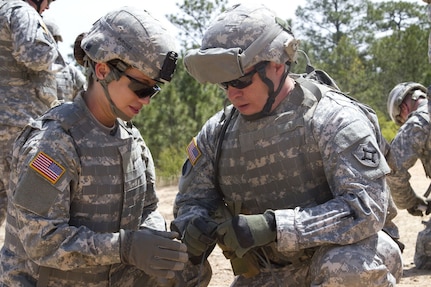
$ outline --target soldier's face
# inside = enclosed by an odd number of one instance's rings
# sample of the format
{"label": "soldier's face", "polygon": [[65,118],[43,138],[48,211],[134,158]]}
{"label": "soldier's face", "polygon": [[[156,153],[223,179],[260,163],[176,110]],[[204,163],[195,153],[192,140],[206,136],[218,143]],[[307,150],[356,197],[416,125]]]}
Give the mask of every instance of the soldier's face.
{"label": "soldier's face", "polygon": [[[230,101],[241,114],[246,115],[253,115],[262,111],[267,101],[269,90],[267,85],[263,82],[258,73],[254,73],[251,79],[252,83],[243,88],[238,88],[228,85],[226,90],[227,96]],[[265,68],[266,76],[269,80],[273,82],[275,91],[278,88],[281,77],[284,71],[284,64],[269,63]],[[273,107],[277,106],[284,96],[280,93],[277,97]],[[248,73],[254,69],[252,68],[244,72]]]}

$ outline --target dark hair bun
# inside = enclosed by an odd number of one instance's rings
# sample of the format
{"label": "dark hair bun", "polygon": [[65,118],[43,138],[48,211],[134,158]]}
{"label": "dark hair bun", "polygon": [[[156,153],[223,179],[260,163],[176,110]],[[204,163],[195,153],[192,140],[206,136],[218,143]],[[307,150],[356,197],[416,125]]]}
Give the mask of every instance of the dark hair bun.
{"label": "dark hair bun", "polygon": [[86,55],[84,51],[81,47],[81,42],[84,37],[85,37],[86,33],[80,33],[75,40],[74,45],[74,49],[73,53],[76,60],[81,66],[84,66],[84,58]]}

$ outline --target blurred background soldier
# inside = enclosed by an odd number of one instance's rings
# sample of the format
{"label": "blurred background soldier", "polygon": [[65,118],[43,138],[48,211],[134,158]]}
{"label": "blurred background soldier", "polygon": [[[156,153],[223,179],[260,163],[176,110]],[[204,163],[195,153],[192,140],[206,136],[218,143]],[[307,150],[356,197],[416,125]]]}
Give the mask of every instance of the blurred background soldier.
{"label": "blurred background soldier", "polygon": [[[413,189],[410,183],[411,175],[409,170],[419,159],[422,163],[427,177],[431,177],[431,148],[429,106],[427,96],[427,89],[421,84],[414,82],[404,82],[395,86],[389,94],[387,104],[388,113],[393,121],[400,127],[394,139],[391,141],[388,162],[392,170],[387,179],[394,202],[399,209],[406,209],[412,216],[419,216],[428,215],[431,210],[431,205],[426,199],[431,191],[431,186],[425,191],[423,196],[416,193]],[[431,269],[431,227],[430,223],[426,223],[425,230],[420,232],[417,239],[414,260],[416,267],[420,269]]]}
{"label": "blurred background soldier", "polygon": [[[57,86],[57,96],[59,100],[70,101],[74,99],[78,92],[84,88],[86,83],[86,79],[83,73],[72,63],[66,63],[66,66],[57,73],[56,72]],[[62,37],[60,33],[60,27],[56,24],[52,18],[42,17],[44,22],[54,38],[57,44],[62,41]]]}
{"label": "blurred background soldier", "polygon": [[[50,0],[37,1],[5,0],[0,0],[0,92],[2,99],[0,103],[0,223],[4,222],[6,211],[7,202],[6,190],[8,186],[12,148],[13,141],[20,131],[30,120],[35,118],[57,103],[55,73],[63,63],[57,47],[53,38],[44,24],[40,15],[44,10],[49,8]],[[56,61],[60,66],[56,66]]]}
{"label": "blurred background soldier", "polygon": [[402,276],[401,252],[396,242],[383,231],[389,204],[389,192],[384,179],[389,170],[382,151],[385,144],[374,111],[343,94],[328,75],[322,71],[299,77],[289,74],[291,66],[295,62],[299,44],[287,24],[264,6],[249,6],[241,4],[226,10],[206,29],[200,49],[189,50],[183,60],[188,71],[198,82],[219,84],[225,91],[231,104],[208,120],[187,148],[188,158],[184,165],[174,208],[173,230],[179,230],[187,247],[191,264],[201,265],[216,243],[222,248],[226,257],[230,259],[236,278],[231,286],[359,286],[395,286]]}
{"label": "blurred background soldier", "polygon": [[1,251],[0,264],[0,286],[65,286],[84,287],[133,286],[156,286],[158,279],[171,279],[175,270],[182,270],[187,259],[186,246],[177,240],[178,232],[166,232],[166,222],[158,210],[158,199],[155,189],[155,171],[154,162],[150,152],[138,130],[130,121],[160,90],[159,83],[170,81],[176,67],[175,40],[162,25],[145,11],[134,7],[124,7],[109,13],[98,20],[84,37],[78,36],[75,46],[74,54],[78,62],[86,67],[90,76],[88,90],[81,91],[73,102],[66,102],[52,109],[25,127],[14,145],[9,201],[4,245]]}

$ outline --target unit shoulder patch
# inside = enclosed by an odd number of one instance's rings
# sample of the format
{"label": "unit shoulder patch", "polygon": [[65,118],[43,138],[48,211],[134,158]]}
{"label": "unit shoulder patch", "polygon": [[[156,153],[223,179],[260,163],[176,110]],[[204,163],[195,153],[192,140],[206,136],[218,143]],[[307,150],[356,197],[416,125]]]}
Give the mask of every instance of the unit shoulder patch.
{"label": "unit shoulder patch", "polygon": [[379,166],[380,162],[380,154],[375,147],[371,142],[367,142],[369,143],[360,144],[356,150],[354,151],[354,155],[359,161],[361,163],[366,166],[371,167],[375,167]]}

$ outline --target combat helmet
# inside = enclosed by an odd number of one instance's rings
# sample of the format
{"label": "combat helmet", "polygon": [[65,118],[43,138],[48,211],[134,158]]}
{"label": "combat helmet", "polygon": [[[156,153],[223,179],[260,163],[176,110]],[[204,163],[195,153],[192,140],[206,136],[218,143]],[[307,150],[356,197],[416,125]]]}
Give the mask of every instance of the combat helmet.
{"label": "combat helmet", "polygon": [[400,110],[400,106],[403,101],[407,95],[412,95],[412,99],[416,100],[419,98],[427,98],[427,91],[426,87],[418,83],[414,82],[405,82],[397,85],[393,88],[389,94],[387,102],[387,107],[388,113],[393,121],[398,125],[402,125],[403,122],[400,116],[401,111]]}
{"label": "combat helmet", "polygon": [[294,36],[290,28],[285,21],[277,17],[275,13],[263,5],[237,4],[228,9],[214,20],[209,26],[204,35],[200,49],[189,50],[184,58],[184,62],[187,70],[195,79],[202,83],[220,83],[234,80],[244,75],[244,71],[258,63],[266,61],[290,64],[296,60],[299,41]]}
{"label": "combat helmet", "polygon": [[89,58],[95,62],[108,62],[116,59],[120,65],[116,68],[123,72],[129,67],[134,67],[156,81],[161,82],[169,82],[175,70],[178,54],[176,53],[175,40],[166,29],[161,22],[152,17],[147,11],[137,9],[133,7],[123,7],[107,14],[94,23],[89,33],[84,36],[81,43],[81,47]]}

